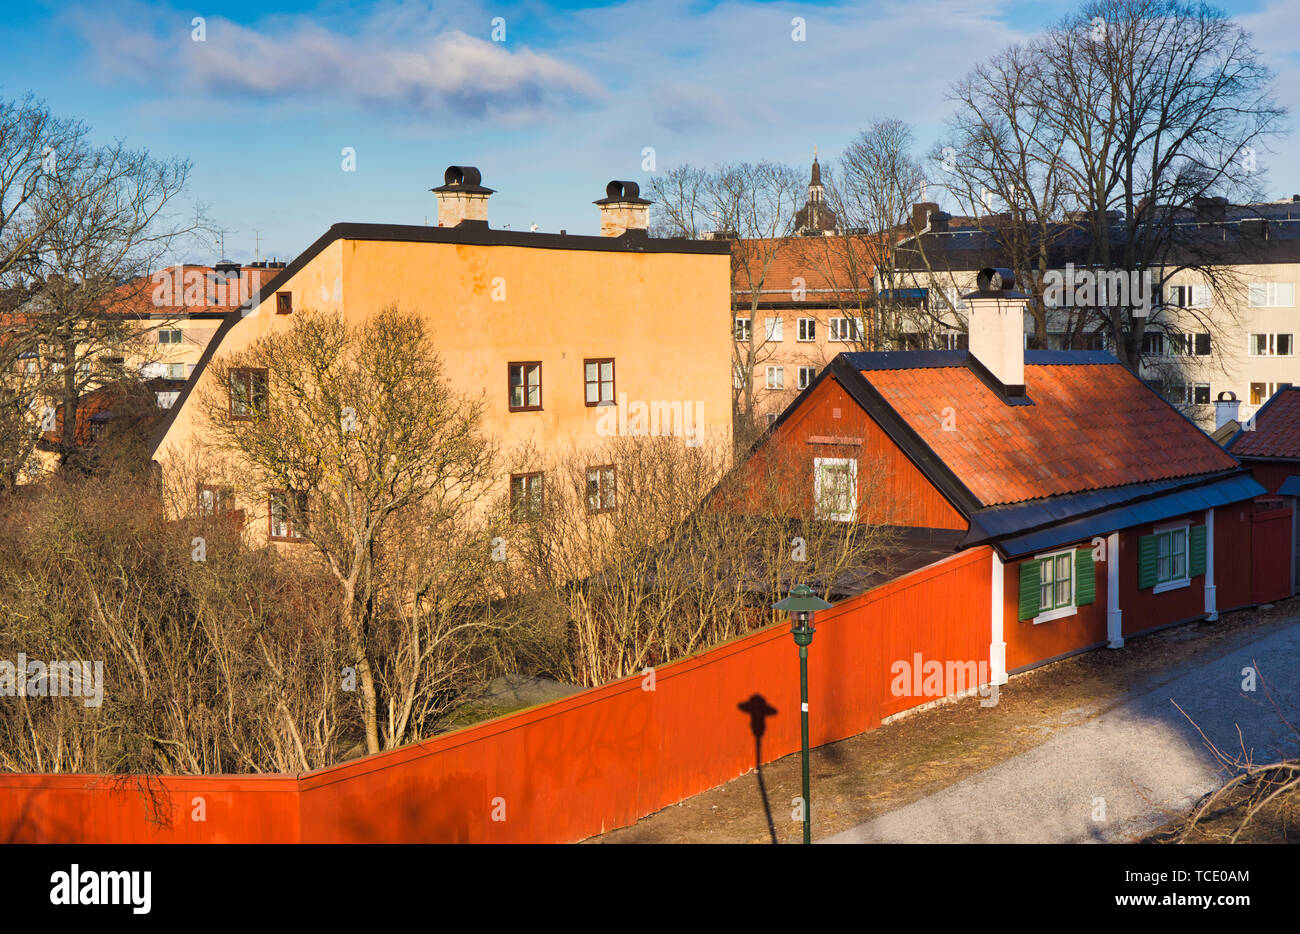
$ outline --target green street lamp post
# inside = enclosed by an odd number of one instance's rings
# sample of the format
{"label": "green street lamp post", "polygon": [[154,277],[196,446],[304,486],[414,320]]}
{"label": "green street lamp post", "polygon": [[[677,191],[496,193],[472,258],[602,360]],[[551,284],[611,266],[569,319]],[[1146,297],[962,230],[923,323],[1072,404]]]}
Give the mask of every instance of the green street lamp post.
{"label": "green street lamp post", "polygon": [[799,649],[800,671],[802,761],[802,794],[804,821],[803,844],[811,844],[811,815],[810,792],[808,679],[807,670],[808,648],[812,641],[814,630],[812,620],[815,611],[829,608],[833,605],[815,596],[808,586],[801,584],[793,588],[786,599],[772,605],[772,609],[790,612],[792,623],[791,633]]}

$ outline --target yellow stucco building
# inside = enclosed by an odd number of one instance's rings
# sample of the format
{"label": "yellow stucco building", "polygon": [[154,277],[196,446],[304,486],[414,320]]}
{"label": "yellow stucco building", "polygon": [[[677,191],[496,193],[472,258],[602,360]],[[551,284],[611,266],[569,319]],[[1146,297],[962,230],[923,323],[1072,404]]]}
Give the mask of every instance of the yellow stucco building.
{"label": "yellow stucco building", "polygon": [[[485,430],[508,450],[530,445],[540,452],[581,450],[615,433],[671,434],[729,444],[731,436],[730,336],[712,323],[730,301],[730,257],[727,243],[651,238],[646,233],[647,210],[634,182],[611,182],[600,201],[601,236],[577,236],[492,229],[487,222],[488,190],[472,167],[450,167],[438,189],[438,227],[343,223],[335,225],[262,287],[251,308],[228,315],[208,345],[155,440],[153,458],[164,465],[183,454],[202,424],[197,404],[212,377],[208,364],[218,355],[245,348],[263,336],[288,327],[293,315],[308,310],[341,313],[348,323],[360,322],[390,303],[424,317],[451,384],[459,393],[486,395]],[[503,481],[511,482],[511,468],[502,464]],[[539,462],[527,470],[545,471],[548,465]]]}

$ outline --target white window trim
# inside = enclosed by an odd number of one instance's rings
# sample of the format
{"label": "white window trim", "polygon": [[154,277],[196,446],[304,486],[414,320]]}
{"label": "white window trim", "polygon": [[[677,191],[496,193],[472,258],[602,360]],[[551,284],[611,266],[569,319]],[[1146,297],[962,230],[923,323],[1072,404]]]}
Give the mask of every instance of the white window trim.
{"label": "white window trim", "polygon": [[[817,375],[817,368],[812,366],[799,366],[797,372],[797,388],[801,390],[808,388],[815,380]],[[807,370],[807,381],[804,380],[804,374]]]}
{"label": "white window trim", "polygon": [[767,317],[765,320],[765,338],[766,342],[783,342],[783,318],[779,317]]}
{"label": "white window trim", "polygon": [[1077,548],[1072,547],[1034,555],[1032,560],[1036,562],[1066,554],[1071,555],[1071,588],[1069,605],[1057,608],[1041,613],[1032,619],[1032,623],[1035,625],[1077,615],[1079,609],[1076,604],[1077,588]]}
{"label": "white window trim", "polygon": [[[809,317],[800,317],[796,319],[796,342],[816,342],[815,331],[816,319]],[[803,322],[812,322],[814,327],[814,336],[810,338],[799,336],[803,329]]]}
{"label": "white window trim", "polygon": [[752,337],[752,318],[748,317],[735,317],[733,323],[733,338],[735,342],[745,343],[749,343]]}
{"label": "white window trim", "polygon": [[[765,389],[772,391],[784,391],[784,367],[781,365],[767,365],[765,371]],[[779,376],[779,380],[774,381],[773,376]]]}
{"label": "white window trim", "polygon": [[1184,578],[1153,584],[1152,593],[1157,594],[1191,586],[1190,565],[1191,558],[1190,549],[1191,545],[1190,536],[1190,520],[1172,523],[1166,523],[1153,528],[1154,535],[1180,530],[1184,532],[1185,553],[1184,560]]}
{"label": "white window trim", "polygon": [[[857,494],[857,460],[852,458],[819,458],[814,458],[814,509],[818,511],[817,515],[818,519],[846,522],[856,521]],[[850,498],[853,507],[846,512],[825,515],[820,513],[820,508],[822,501],[822,466],[836,467],[845,465],[849,466],[851,479]]]}

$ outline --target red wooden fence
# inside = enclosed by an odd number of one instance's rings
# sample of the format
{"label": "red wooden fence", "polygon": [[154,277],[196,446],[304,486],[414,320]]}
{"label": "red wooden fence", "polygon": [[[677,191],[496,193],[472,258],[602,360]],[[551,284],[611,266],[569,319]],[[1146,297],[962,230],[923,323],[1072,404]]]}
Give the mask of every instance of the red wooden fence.
{"label": "red wooden fence", "polygon": [[[797,652],[784,622],[658,669],[650,691],[642,677],[633,677],[407,747],[298,776],[212,776],[154,779],[154,795],[142,795],[131,779],[96,776],[0,775],[0,829],[10,842],[569,842],[624,825],[725,781],[799,749],[799,694]],[[935,698],[894,695],[891,668],[897,661],[988,662],[991,550],[985,546],[957,554],[819,613],[810,658],[811,743],[820,745],[870,730],[892,714]]]}

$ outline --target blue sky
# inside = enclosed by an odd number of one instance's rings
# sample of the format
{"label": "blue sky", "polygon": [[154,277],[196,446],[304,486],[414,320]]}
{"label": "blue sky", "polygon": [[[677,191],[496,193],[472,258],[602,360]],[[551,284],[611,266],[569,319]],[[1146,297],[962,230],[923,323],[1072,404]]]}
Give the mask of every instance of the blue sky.
{"label": "blue sky", "polygon": [[[435,223],[434,187],[448,164],[476,164],[495,194],[489,207],[492,225],[596,234],[599,214],[592,204],[611,177],[644,181],[642,151],[653,146],[658,166],[746,159],[808,164],[814,144],[828,159],[871,120],[897,116],[910,122],[924,148],[935,138],[950,108],[945,91],[980,59],[1058,19],[1076,3],[951,0],[814,4],[627,0],[618,3],[466,2],[247,2],[228,0],[211,9],[130,0],[111,3],[4,3],[0,92],[10,97],[31,90],[62,115],[82,117],[100,140],[114,139],[194,161],[193,192],[226,231],[226,254],[250,262],[257,230],[262,258],[291,259],[335,222]],[[1280,101],[1300,115],[1300,0],[1238,0],[1220,4],[1250,30],[1265,62],[1277,73]],[[1271,198],[1300,192],[1300,141],[1292,135],[1262,157]],[[806,41],[791,41],[791,20],[806,20]],[[356,171],[342,171],[344,147],[355,149]],[[193,18],[204,17],[205,42],[193,41]],[[505,42],[491,40],[496,17],[505,20]],[[216,247],[185,258],[211,262]]]}

